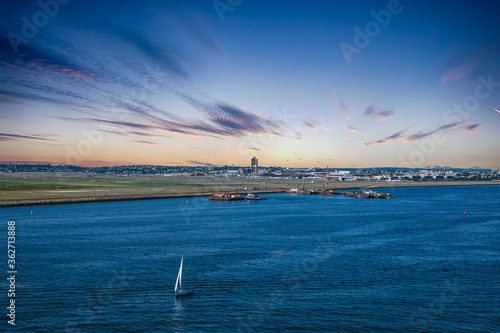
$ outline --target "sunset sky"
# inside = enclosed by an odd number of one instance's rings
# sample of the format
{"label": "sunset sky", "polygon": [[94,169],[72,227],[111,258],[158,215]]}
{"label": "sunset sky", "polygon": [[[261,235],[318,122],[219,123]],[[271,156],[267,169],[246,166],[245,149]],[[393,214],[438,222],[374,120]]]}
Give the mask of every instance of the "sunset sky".
{"label": "sunset sky", "polygon": [[313,167],[412,167],[439,166],[500,168],[500,3],[496,1],[252,1],[248,0],[192,1],[131,1],[33,0],[4,3],[0,16],[0,162],[68,164],[91,166],[139,164],[168,165],[249,165],[252,155],[264,166]]}

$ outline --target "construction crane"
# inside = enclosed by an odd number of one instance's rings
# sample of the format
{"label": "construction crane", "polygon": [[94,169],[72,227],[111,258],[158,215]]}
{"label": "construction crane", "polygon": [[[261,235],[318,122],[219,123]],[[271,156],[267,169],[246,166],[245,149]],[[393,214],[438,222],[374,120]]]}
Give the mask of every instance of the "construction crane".
{"label": "construction crane", "polygon": [[325,180],[323,186],[323,191],[326,191],[326,189],[328,181],[328,166],[327,166],[325,174]]}

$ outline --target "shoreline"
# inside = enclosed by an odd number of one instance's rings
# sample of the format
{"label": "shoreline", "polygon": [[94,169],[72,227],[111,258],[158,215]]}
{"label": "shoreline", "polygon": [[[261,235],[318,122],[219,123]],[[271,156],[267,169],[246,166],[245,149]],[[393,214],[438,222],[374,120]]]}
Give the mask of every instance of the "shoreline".
{"label": "shoreline", "polygon": [[[130,201],[166,199],[201,197],[209,197],[212,193],[200,192],[198,193],[173,193],[151,194],[125,195],[108,195],[89,197],[60,198],[46,199],[35,199],[15,201],[0,201],[0,208],[24,207],[31,206],[42,206],[53,205],[68,204],[91,203],[109,202]],[[252,191],[252,193],[259,194],[280,193],[284,193],[284,190],[265,190],[263,191]]]}
{"label": "shoreline", "polygon": [[[0,201],[0,208],[53,205],[66,204],[91,203],[127,201],[145,200],[168,199],[198,197],[208,197],[212,193],[200,192],[193,193],[172,193],[150,194],[140,194],[132,195],[128,194],[120,195],[111,195],[65,198],[37,199],[33,199],[14,201]],[[344,190],[366,188],[374,189],[383,188],[416,187],[458,186],[477,186],[500,185],[500,182],[494,181],[448,181],[444,182],[438,181],[428,181],[426,182],[404,182],[402,183],[396,182],[385,184],[378,184],[371,186],[368,184],[355,184],[360,186],[352,186],[352,184],[340,184],[334,187],[340,190]],[[266,189],[268,190],[248,191],[257,194],[283,193],[287,190]]]}

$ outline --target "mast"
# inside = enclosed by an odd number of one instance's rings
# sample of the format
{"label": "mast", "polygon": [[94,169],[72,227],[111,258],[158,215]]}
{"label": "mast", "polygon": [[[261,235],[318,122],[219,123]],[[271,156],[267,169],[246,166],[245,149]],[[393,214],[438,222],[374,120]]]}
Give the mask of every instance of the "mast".
{"label": "mast", "polygon": [[176,282],[175,287],[175,292],[176,292],[180,289],[182,289],[182,271],[183,261],[183,257],[182,255],[181,263],[179,271]]}

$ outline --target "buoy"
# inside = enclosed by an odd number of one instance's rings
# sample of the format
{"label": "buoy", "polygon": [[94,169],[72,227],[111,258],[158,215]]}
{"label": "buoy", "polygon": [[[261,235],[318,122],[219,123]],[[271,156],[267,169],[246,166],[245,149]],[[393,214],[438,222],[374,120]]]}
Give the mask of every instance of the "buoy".
{"label": "buoy", "polygon": [[33,214],[33,211],[31,211],[31,214]]}
{"label": "buoy", "polygon": [[467,215],[466,211],[465,209],[463,215]]}

